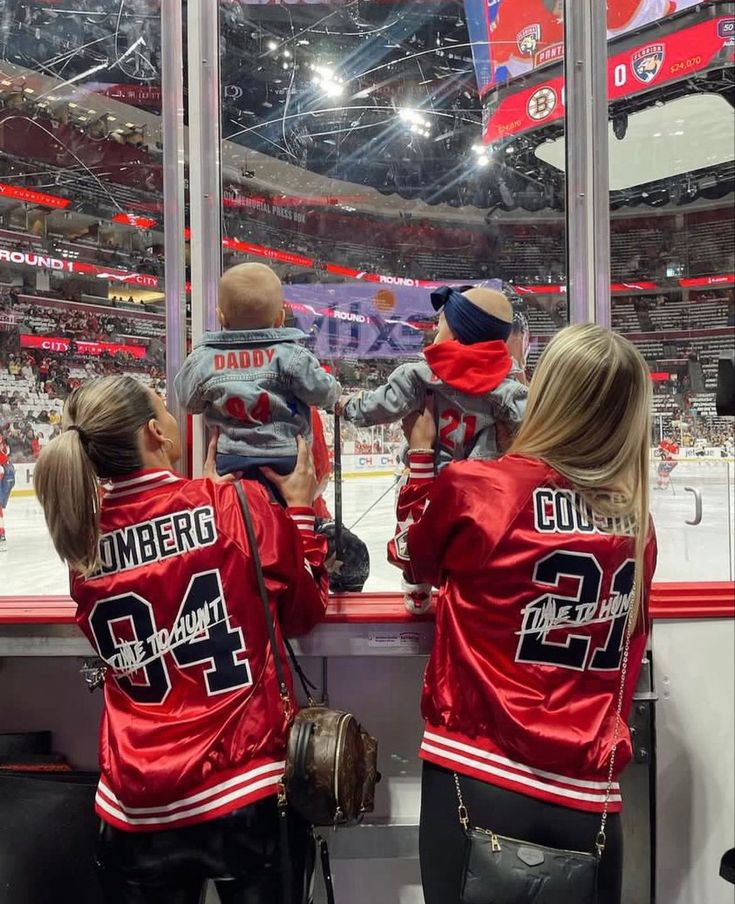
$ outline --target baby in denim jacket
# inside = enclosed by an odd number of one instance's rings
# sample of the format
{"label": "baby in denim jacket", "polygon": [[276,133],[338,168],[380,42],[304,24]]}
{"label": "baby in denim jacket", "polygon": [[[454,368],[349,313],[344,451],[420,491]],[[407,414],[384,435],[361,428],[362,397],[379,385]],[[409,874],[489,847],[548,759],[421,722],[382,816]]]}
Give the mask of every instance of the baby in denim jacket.
{"label": "baby in denim jacket", "polygon": [[243,472],[246,476],[259,477],[259,469],[266,466],[281,474],[290,473],[295,466],[298,435],[311,440],[311,406],[329,408],[340,396],[340,384],[321,367],[317,359],[300,343],[307,337],[299,330],[282,326],[285,319],[282,284],[272,269],[258,262],[236,265],[224,273],[219,284],[217,316],[222,330],[203,334],[174,381],[178,400],[192,413],[203,413],[209,425],[219,428],[217,469],[220,474]]}

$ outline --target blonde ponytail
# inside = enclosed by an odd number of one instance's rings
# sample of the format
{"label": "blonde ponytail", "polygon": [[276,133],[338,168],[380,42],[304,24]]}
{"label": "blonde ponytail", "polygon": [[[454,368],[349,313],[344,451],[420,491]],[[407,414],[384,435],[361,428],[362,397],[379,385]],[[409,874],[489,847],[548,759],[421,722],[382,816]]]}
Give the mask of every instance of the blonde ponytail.
{"label": "blonde ponytail", "polygon": [[544,460],[568,480],[595,514],[616,524],[630,523],[635,533],[635,596],[631,603],[635,625],[644,586],[644,562],[649,533],[649,459],[652,394],[649,369],[640,353],[630,341],[608,329],[590,324],[567,327],[554,337],[542,355],[531,383],[525,419],[510,451]]}
{"label": "blonde ponytail", "polygon": [[95,568],[97,558],[97,545],[99,533],[99,489],[96,471],[82,444],[82,438],[77,431],[66,430],[41,451],[34,473],[34,484],[36,493],[43,508],[49,530],[57,553],[72,569],[85,575]]}
{"label": "blonde ponytail", "polygon": [[34,484],[56,551],[72,570],[87,576],[96,569],[98,562],[100,499],[99,479],[127,475],[142,466],[138,445],[138,429],[155,416],[149,391],[133,377],[99,377],[76,390],[67,399],[62,423],[63,432],[42,449],[34,471]]}

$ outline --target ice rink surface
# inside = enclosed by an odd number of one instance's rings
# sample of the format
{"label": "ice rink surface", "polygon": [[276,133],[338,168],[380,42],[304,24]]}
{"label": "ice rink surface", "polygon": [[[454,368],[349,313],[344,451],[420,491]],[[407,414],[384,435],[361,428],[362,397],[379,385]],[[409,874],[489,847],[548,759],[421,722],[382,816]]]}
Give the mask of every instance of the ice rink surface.
{"label": "ice rink surface", "polygon": [[[652,511],[658,535],[659,560],[656,581],[720,581],[733,579],[733,540],[735,505],[735,470],[731,462],[704,459],[681,462],[673,473],[669,488],[664,490],[651,489]],[[69,592],[66,570],[56,557],[45,527],[40,507],[35,497],[11,497],[6,513],[7,551],[0,554],[0,595],[64,595]],[[349,529],[363,516],[353,530],[369,545],[371,559],[371,574],[365,589],[372,591],[395,591],[399,589],[398,572],[386,562],[386,544],[394,529],[395,479],[390,476],[346,479],[343,484],[343,503],[344,523]],[[695,496],[685,488],[699,489],[702,500],[702,522],[695,526],[684,523],[695,517]],[[326,501],[332,506],[332,487]],[[655,470],[652,476],[652,488],[656,485]]]}

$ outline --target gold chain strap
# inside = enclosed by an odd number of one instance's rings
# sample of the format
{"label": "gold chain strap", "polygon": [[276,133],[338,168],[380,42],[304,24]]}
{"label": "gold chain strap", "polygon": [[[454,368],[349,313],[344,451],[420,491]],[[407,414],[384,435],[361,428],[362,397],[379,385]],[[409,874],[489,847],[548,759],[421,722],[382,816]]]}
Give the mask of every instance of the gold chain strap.
{"label": "gold chain strap", "polygon": [[462,825],[465,831],[467,831],[469,824],[469,819],[468,812],[465,806],[457,773],[453,773],[458,801],[458,816],[460,824]]}
{"label": "gold chain strap", "polygon": [[615,722],[613,732],[612,747],[608,772],[606,792],[600,830],[597,836],[596,846],[600,858],[604,852],[606,843],[606,827],[609,814],[609,806],[614,778],[614,772],[617,750],[617,743],[619,736],[629,657],[631,638],[633,630],[632,617],[636,594],[636,585],[633,581],[630,598],[630,607],[626,624],[625,642],[620,672],[620,682],[616,708]]}

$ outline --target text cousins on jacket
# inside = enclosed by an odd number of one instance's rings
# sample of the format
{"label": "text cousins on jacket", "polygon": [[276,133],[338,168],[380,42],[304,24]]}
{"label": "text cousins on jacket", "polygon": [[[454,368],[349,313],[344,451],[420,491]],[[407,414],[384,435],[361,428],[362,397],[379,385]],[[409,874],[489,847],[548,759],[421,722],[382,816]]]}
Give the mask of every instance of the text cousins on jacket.
{"label": "text cousins on jacket", "polygon": [[589,534],[617,534],[633,536],[635,532],[633,519],[629,517],[613,518],[602,517],[593,512],[580,494],[572,490],[546,487],[539,487],[534,492],[534,519],[536,532],[547,534],[552,533],[572,534],[576,533]]}

